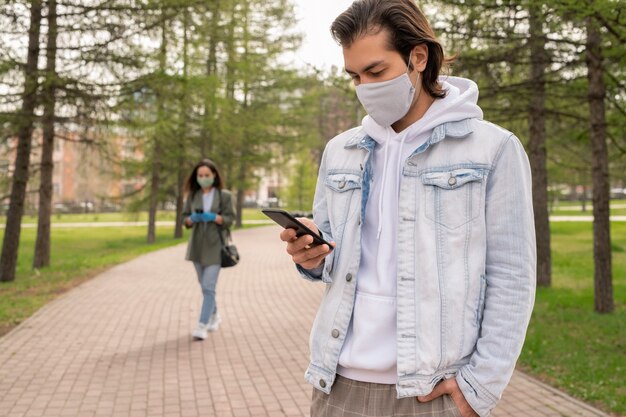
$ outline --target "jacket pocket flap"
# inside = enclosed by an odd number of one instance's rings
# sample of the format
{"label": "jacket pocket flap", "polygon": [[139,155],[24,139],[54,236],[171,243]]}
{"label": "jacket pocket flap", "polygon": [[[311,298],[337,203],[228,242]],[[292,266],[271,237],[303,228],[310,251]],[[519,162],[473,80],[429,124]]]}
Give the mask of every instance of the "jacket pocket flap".
{"label": "jacket pocket flap", "polygon": [[339,192],[343,192],[355,189],[357,188],[361,188],[361,180],[360,176],[355,174],[341,173],[337,173],[333,174],[329,174],[325,180],[325,185],[330,188],[334,191]]}
{"label": "jacket pocket flap", "polygon": [[444,171],[424,173],[421,177],[422,183],[425,185],[432,185],[444,189],[450,190],[458,188],[469,182],[481,182],[484,175],[482,169],[463,168]]}

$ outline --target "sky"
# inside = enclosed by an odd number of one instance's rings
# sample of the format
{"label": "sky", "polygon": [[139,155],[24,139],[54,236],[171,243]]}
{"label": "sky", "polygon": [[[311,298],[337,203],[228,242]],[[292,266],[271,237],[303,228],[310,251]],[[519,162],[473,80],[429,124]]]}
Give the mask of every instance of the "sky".
{"label": "sky", "polygon": [[294,0],[298,22],[296,29],[305,35],[302,46],[295,56],[294,63],[298,66],[312,65],[320,69],[329,69],[333,64],[343,70],[343,57],[341,47],[337,45],[330,35],[330,25],[335,18],[349,7],[353,0]]}

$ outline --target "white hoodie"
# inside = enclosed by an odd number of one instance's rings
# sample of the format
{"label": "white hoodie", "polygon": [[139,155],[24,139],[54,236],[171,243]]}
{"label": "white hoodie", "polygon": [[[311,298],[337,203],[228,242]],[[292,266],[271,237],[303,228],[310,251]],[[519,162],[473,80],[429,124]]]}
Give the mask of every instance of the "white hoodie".
{"label": "white hoodie", "polygon": [[482,110],[477,106],[478,88],[473,81],[455,77],[443,77],[438,80],[447,93],[445,98],[435,100],[423,117],[398,134],[390,127],[382,127],[367,115],[361,123],[365,131],[377,143],[371,157],[372,169],[372,179],[365,215],[362,224],[361,247],[361,260],[357,278],[357,289],[352,319],[339,359],[337,372],[342,376],[355,380],[374,383],[393,384],[397,383],[396,368],[396,287],[397,262],[396,255],[400,175],[404,162],[417,148],[428,140],[434,128],[447,122],[475,118],[482,119]]}

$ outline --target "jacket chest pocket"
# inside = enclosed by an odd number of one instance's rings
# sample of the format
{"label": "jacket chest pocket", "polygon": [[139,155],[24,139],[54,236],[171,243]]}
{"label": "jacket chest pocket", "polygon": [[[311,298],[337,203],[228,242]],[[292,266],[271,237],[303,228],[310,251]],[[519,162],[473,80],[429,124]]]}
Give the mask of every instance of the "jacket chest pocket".
{"label": "jacket chest pocket", "polygon": [[464,225],[478,217],[482,206],[482,195],[484,176],[484,169],[462,168],[423,173],[420,178],[424,187],[424,214],[430,220],[449,229],[455,229]]}
{"label": "jacket chest pocket", "polygon": [[328,209],[330,216],[330,222],[333,229],[333,237],[340,240],[347,219],[354,215],[359,213],[358,206],[354,200],[360,199],[360,193],[362,180],[360,175],[354,173],[342,172],[329,172],[325,180]]}

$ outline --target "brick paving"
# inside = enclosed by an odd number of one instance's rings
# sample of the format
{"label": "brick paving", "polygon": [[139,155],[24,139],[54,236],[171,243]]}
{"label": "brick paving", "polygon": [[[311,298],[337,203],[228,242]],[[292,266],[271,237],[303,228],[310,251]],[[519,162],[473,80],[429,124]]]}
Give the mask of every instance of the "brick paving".
{"label": "brick paving", "polygon": [[[298,278],[277,236],[277,226],[236,231],[235,239],[244,259],[237,267],[222,271],[218,287],[218,306],[223,320],[220,330],[203,342],[193,341],[190,336],[197,319],[201,297],[192,265],[184,260],[185,244],[161,250],[115,267],[53,301],[0,340],[0,416],[21,417],[55,416],[172,417],[213,416],[217,417],[308,416],[311,388],[303,380],[308,354],[308,333],[324,287]],[[493,416],[586,417],[607,415],[517,372]]]}

